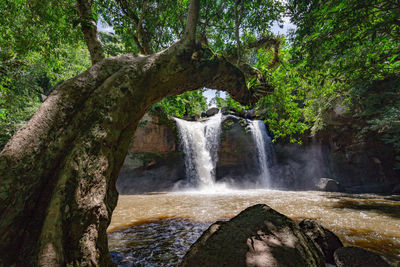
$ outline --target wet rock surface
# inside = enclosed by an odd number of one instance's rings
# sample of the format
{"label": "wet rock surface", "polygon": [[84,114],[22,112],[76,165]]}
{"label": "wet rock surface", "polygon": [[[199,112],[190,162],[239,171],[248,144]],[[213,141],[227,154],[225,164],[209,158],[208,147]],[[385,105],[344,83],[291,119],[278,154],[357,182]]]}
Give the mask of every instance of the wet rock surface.
{"label": "wet rock surface", "polygon": [[146,153],[161,153],[163,154],[175,151],[178,145],[174,128],[172,126],[175,124],[171,121],[169,122],[158,116],[153,115],[145,114],[140,123],[136,131],[132,142],[129,149],[129,153],[135,153],[139,152]]}
{"label": "wet rock surface", "polygon": [[317,184],[316,185],[316,190],[320,191],[333,192],[341,192],[342,190],[341,186],[340,186],[339,182],[333,179],[327,178],[320,178]]}
{"label": "wet rock surface", "polygon": [[325,258],[325,262],[335,264],[333,255],[336,249],[343,247],[343,245],[339,238],[332,232],[316,222],[316,221],[310,219],[306,219],[299,223],[300,227],[306,235],[310,237],[314,242],[321,250]]}
{"label": "wet rock surface", "polygon": [[123,165],[120,171],[116,185],[117,189],[120,194],[131,194],[171,190],[174,186],[174,184],[185,177],[184,164],[184,155],[179,150],[179,144],[174,122],[160,116],[146,114],[142,119],[136,132]]}
{"label": "wet rock surface", "polygon": [[167,191],[172,189],[176,183],[185,178],[184,155],[179,152],[172,152],[167,154],[145,153],[130,153],[125,160],[125,163],[120,172],[116,185],[117,189],[120,194],[131,194],[152,192]]}
{"label": "wet rock surface", "polygon": [[248,208],[243,211],[238,215],[227,222],[218,222],[210,226],[196,242],[192,246],[181,262],[179,266],[286,266],[325,266],[323,256],[321,252],[309,237],[303,233],[299,226],[293,221],[287,217],[277,212],[266,205],[259,204]]}
{"label": "wet rock surface", "polygon": [[217,108],[211,108],[209,109],[205,112],[208,117],[215,115],[219,112],[219,109]]}
{"label": "wet rock surface", "polygon": [[356,247],[343,247],[336,250],[334,254],[335,263],[337,267],[390,267],[390,265],[379,255],[364,249]]}
{"label": "wet rock surface", "polygon": [[247,124],[244,119],[230,116],[222,122],[221,140],[218,155],[218,161],[216,165],[216,176],[217,180],[225,180],[231,183],[241,186],[246,186],[243,184],[253,182],[259,173],[259,169],[256,152],[256,145],[249,129],[246,128]]}

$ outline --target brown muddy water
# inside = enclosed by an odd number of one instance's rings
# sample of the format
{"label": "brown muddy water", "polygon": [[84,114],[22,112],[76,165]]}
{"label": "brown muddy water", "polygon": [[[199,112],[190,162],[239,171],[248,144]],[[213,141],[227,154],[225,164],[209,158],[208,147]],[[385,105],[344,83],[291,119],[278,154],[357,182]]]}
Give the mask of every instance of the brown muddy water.
{"label": "brown muddy water", "polygon": [[362,247],[381,254],[392,262],[400,261],[400,196],[383,196],[372,194],[356,194],[330,193],[310,191],[301,192],[268,190],[244,190],[238,191],[224,190],[211,193],[199,192],[162,193],[143,195],[121,195],[113,215],[111,223],[108,229],[109,248],[113,259],[120,266],[175,266],[191,245],[211,223],[220,220],[228,220],[249,206],[261,203],[266,204],[281,213],[297,221],[307,218],[316,220],[339,236],[344,244]]}

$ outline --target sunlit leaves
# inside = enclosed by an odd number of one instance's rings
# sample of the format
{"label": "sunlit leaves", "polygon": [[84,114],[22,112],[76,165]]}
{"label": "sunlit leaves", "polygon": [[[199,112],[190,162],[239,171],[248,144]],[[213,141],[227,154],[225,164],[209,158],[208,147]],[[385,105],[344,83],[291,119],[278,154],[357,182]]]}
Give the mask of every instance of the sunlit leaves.
{"label": "sunlit leaves", "polygon": [[184,116],[188,116],[199,115],[207,109],[207,104],[206,99],[203,95],[203,90],[192,91],[186,92],[180,95],[165,98],[151,107],[152,110],[159,108],[167,115],[181,118]]}
{"label": "sunlit leaves", "polygon": [[400,130],[399,118],[400,102],[400,84],[399,80],[400,68],[400,5],[399,1],[375,0],[367,1],[347,0],[343,1],[335,0],[324,1],[312,0],[289,0],[288,4],[293,22],[297,25],[297,29],[292,39],[294,46],[294,58],[304,72],[303,76],[311,86],[308,95],[311,109],[309,114],[315,118],[313,128],[317,130],[323,128],[329,114],[336,105],[345,103],[353,119],[358,121],[358,125],[354,126],[354,130],[359,132],[360,137],[369,137],[378,138],[392,145],[400,155],[400,138],[394,137]]}
{"label": "sunlit leaves", "polygon": [[52,49],[56,48],[58,45],[67,43],[71,44],[81,37],[81,33],[78,28],[74,28],[73,24],[76,19],[76,12],[74,8],[75,1],[71,0],[65,0],[61,1],[0,1],[0,30],[2,34],[0,36],[0,48],[4,51],[8,50],[22,54],[32,51],[39,51],[45,56],[52,53]]}
{"label": "sunlit leaves", "polygon": [[269,50],[259,49],[258,54],[257,67],[265,72],[265,76],[269,78],[269,83],[274,87],[274,91],[260,100],[257,106],[258,112],[262,113],[265,117],[265,121],[273,135],[275,141],[279,140],[284,142],[301,143],[301,135],[310,127],[305,121],[305,114],[307,107],[305,96],[306,91],[304,82],[295,66],[291,66],[289,62],[290,56],[288,48],[283,48],[280,54],[281,63],[276,69],[271,69],[266,66],[271,59],[273,52]]}
{"label": "sunlit leaves", "polygon": [[5,51],[0,51],[0,149],[16,130],[24,124],[32,115],[36,110],[42,101],[42,95],[48,93],[54,85],[62,81],[72,78],[86,69],[91,65],[88,52],[84,44],[78,42],[76,45],[63,45],[53,50],[51,54],[45,56],[40,52],[26,52],[23,56]]}

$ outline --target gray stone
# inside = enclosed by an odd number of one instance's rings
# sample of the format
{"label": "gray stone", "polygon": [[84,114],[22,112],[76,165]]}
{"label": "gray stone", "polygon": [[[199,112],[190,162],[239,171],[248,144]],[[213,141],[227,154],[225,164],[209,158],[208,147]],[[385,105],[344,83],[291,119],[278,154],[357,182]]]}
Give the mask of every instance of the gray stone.
{"label": "gray stone", "polygon": [[219,112],[219,109],[214,107],[215,108],[211,108],[206,111],[206,115],[209,117],[215,115]]}
{"label": "gray stone", "polygon": [[246,117],[248,119],[254,119],[256,118],[256,114],[255,109],[250,109],[252,110],[248,110]]}
{"label": "gray stone", "polygon": [[322,253],[308,236],[304,234],[297,224],[292,220],[274,210],[266,205],[259,204],[248,208],[227,222],[218,222],[210,226],[196,242],[191,247],[182,260],[179,266],[252,266],[283,266],[287,267],[310,266],[325,266]]}
{"label": "gray stone", "polygon": [[392,194],[400,194],[400,184],[399,184],[395,186],[392,191]]}
{"label": "gray stone", "polygon": [[306,219],[299,223],[300,227],[306,235],[310,237],[314,242],[321,250],[325,258],[325,262],[329,263],[334,264],[334,259],[333,255],[335,250],[339,248],[343,247],[343,245],[339,238],[332,232],[316,222],[316,221],[310,219]]}
{"label": "gray stone", "polygon": [[356,247],[343,247],[335,250],[334,256],[335,262],[337,267],[390,267],[390,265],[379,255],[364,249]]}
{"label": "gray stone", "polygon": [[216,179],[223,182],[224,180],[238,187],[242,187],[249,183],[255,182],[259,174],[259,168],[256,151],[257,148],[250,131],[246,131],[246,127],[241,125],[240,121],[244,120],[237,117],[229,116],[222,122],[222,130],[220,138],[221,139],[218,154],[218,161],[216,164]]}
{"label": "gray stone", "polygon": [[342,191],[339,183],[335,180],[328,178],[320,178],[320,179],[316,185],[316,190],[322,191],[333,192],[338,192]]}

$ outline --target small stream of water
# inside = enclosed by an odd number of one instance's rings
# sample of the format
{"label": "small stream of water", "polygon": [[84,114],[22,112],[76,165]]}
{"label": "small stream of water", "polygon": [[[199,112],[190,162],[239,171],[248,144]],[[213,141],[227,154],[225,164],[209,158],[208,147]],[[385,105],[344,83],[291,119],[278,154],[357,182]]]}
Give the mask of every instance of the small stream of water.
{"label": "small stream of water", "polygon": [[271,184],[271,177],[268,165],[269,159],[272,155],[272,145],[271,138],[268,136],[264,122],[259,120],[252,120],[249,125],[252,132],[252,135],[255,141],[257,150],[257,155],[260,169],[260,173],[259,180],[263,188],[269,188]]}

